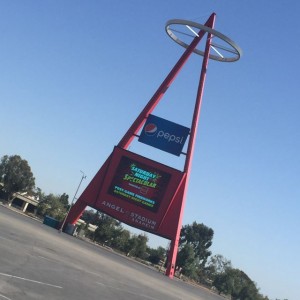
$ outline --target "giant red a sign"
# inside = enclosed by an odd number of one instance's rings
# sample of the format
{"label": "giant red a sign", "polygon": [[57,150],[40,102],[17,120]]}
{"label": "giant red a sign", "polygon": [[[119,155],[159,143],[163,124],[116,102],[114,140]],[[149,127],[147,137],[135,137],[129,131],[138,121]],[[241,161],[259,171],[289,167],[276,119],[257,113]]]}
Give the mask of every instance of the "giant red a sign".
{"label": "giant red a sign", "polygon": [[[66,221],[75,224],[87,205],[106,213],[119,220],[130,225],[161,236],[171,240],[166,275],[172,278],[175,271],[175,265],[178,247],[188,180],[191,168],[191,162],[193,153],[206,73],[209,58],[226,62],[238,60],[240,56],[240,49],[227,37],[213,29],[216,14],[212,14],[204,25],[184,20],[170,20],[175,24],[183,24],[187,29],[192,26],[200,30],[197,34],[194,30],[195,37],[189,45],[181,41],[172,33],[169,24],[166,28],[167,33],[178,43],[187,49],[186,50],[145,107],[123,137],[85,190],[71,209]],[[127,150],[133,139],[138,136],[139,131],[183,66],[193,52],[203,55],[202,67],[187,150],[184,168],[182,172],[128,151]],[[223,56],[209,55],[213,37],[218,37],[234,48],[228,52],[234,56],[227,58]],[[205,51],[201,51],[195,48],[207,32]],[[148,143],[166,151],[166,146],[157,145],[157,143]],[[179,150],[174,152],[167,149],[171,153],[178,155],[182,154]],[[221,47],[222,51],[228,48]],[[214,44],[214,49],[219,46]]]}

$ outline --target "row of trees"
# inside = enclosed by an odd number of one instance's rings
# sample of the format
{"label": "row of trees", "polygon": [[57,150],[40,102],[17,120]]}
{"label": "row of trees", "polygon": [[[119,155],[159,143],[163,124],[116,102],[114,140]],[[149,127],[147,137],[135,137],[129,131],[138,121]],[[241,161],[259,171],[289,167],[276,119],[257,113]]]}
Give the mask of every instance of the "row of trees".
{"label": "row of trees", "polygon": [[[85,235],[94,241],[100,243],[124,253],[128,256],[132,256],[144,260],[149,260],[152,264],[157,264],[164,259],[166,254],[166,250],[162,247],[158,247],[157,249],[150,248],[147,244],[148,238],[146,234],[131,234],[129,230],[125,229],[122,225],[122,223],[104,214],[97,211],[90,210],[86,210],[81,217],[82,220],[84,220],[86,224],[80,230],[85,230]],[[97,229],[93,232],[87,230],[89,224],[97,225]]]}
{"label": "row of trees", "polygon": [[267,300],[268,298],[261,295],[255,283],[241,270],[233,268],[230,261],[225,258],[221,255],[214,255],[214,257],[209,249],[211,247],[214,233],[212,229],[204,225],[193,222],[192,224],[183,226],[181,232],[177,264],[182,270],[183,274],[194,280],[217,290],[219,294],[230,295],[232,300],[244,299],[255,300]]}
{"label": "row of trees", "polygon": [[[246,273],[238,269],[233,268],[230,261],[225,258],[221,255],[212,255],[210,249],[214,233],[212,229],[201,223],[194,222],[191,224],[182,227],[176,266],[176,270],[186,277],[209,287],[217,290],[219,294],[230,295],[232,300],[268,300],[268,298],[260,294],[255,282],[252,281]],[[86,229],[90,223],[98,226],[94,233],[86,231],[87,236],[94,241],[101,243],[118,250],[129,255],[148,261],[153,264],[158,264],[166,260],[167,250],[161,247],[154,249],[147,246],[148,239],[145,234],[133,235],[127,230],[123,228],[120,222],[104,214],[90,210],[84,212],[81,218],[86,222]]]}
{"label": "row of trees", "polygon": [[[255,283],[251,280],[247,274],[240,270],[233,268],[230,261],[226,259],[221,255],[216,255],[212,256],[210,249],[212,243],[214,232],[211,228],[196,222],[183,226],[180,238],[176,269],[180,274],[195,281],[206,285],[217,290],[221,294],[230,295],[232,300],[268,300],[268,298],[261,295]],[[136,257],[143,260],[146,260],[153,264],[160,264],[166,260],[168,250],[161,247],[154,249],[147,246],[148,238],[146,234],[132,234],[122,226],[120,222],[104,214],[91,210],[84,212],[81,218],[86,222],[79,230],[84,230],[86,235],[91,239],[96,242],[104,244],[128,255]],[[0,181],[7,196],[8,203],[11,203],[14,193],[19,192],[23,192],[38,197],[39,203],[37,213],[42,216],[48,215],[62,221],[70,207],[67,194],[58,195],[50,194],[46,195],[41,189],[35,187],[35,180],[27,161],[22,159],[19,155],[9,156],[6,155],[2,157],[0,164]],[[96,232],[87,231],[89,224],[97,225]]]}

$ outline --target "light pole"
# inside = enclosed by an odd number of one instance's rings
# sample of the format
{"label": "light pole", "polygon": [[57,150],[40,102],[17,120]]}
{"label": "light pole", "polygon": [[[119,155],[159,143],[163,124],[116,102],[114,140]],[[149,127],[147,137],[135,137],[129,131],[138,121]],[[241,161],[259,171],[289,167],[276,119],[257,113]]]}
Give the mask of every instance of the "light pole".
{"label": "light pole", "polygon": [[70,211],[76,198],[76,196],[83,180],[84,178],[85,180],[86,176],[83,171],[80,170],[80,171],[82,174],[82,176],[79,184],[73,198],[65,218],[64,219],[64,220],[59,230],[57,231],[62,232],[63,228],[68,217]]}

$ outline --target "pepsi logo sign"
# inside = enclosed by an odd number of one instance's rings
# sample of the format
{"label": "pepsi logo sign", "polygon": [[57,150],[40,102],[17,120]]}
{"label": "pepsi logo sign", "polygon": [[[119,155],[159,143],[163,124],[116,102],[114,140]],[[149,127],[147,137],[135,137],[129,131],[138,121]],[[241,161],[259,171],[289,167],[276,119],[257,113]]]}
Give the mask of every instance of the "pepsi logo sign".
{"label": "pepsi logo sign", "polygon": [[144,128],[145,134],[149,136],[151,136],[155,135],[155,134],[157,130],[157,126],[153,123],[148,123]]}
{"label": "pepsi logo sign", "polygon": [[139,137],[139,142],[141,142],[162,150],[179,156],[185,143],[187,137],[189,133],[189,128],[180,125],[166,120],[150,114],[147,119]]}

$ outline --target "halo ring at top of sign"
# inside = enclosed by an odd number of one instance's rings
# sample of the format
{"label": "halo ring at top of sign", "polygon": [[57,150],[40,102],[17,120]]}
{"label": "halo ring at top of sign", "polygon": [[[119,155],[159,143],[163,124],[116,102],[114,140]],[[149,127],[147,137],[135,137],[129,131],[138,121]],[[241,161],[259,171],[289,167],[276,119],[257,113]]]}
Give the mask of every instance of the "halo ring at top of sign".
{"label": "halo ring at top of sign", "polygon": [[[193,38],[198,35],[196,31],[193,30],[193,28],[199,29],[211,34],[212,34],[212,38],[211,47],[217,54],[210,54],[209,57],[211,59],[222,62],[233,62],[239,60],[242,54],[241,48],[234,42],[229,38],[221,33],[211,28],[201,24],[191,21],[180,19],[171,19],[166,23],[165,30],[169,37],[177,43],[185,48],[189,48],[189,44],[188,44],[177,36],[176,36],[174,32],[181,34],[182,38],[188,36]],[[176,25],[177,27],[181,26],[181,27],[185,26],[189,31],[185,32],[176,30]],[[204,56],[204,52],[196,48],[193,52],[199,55]],[[223,44],[221,45],[213,42],[217,37]]]}

